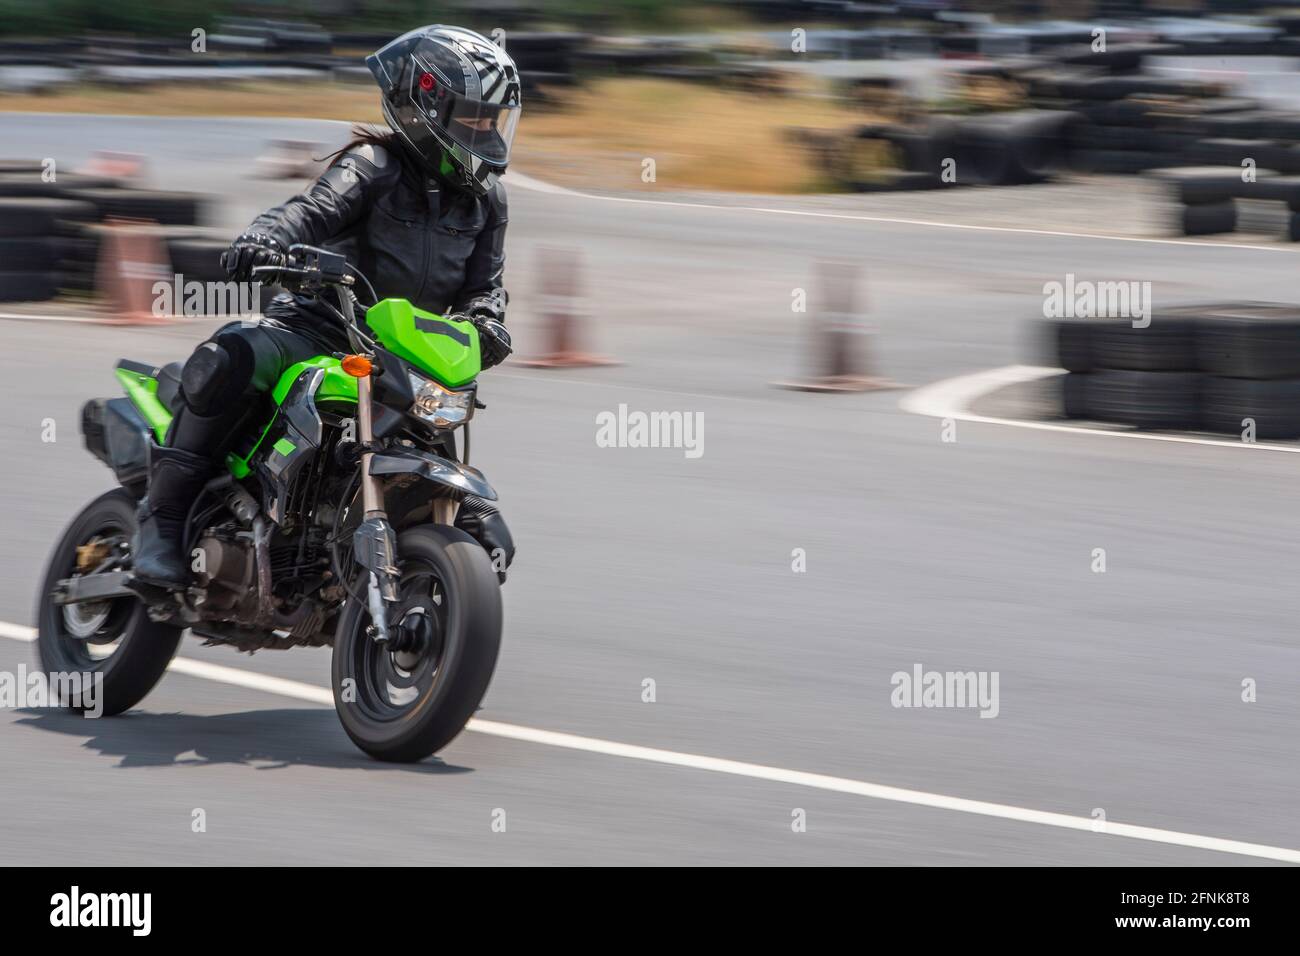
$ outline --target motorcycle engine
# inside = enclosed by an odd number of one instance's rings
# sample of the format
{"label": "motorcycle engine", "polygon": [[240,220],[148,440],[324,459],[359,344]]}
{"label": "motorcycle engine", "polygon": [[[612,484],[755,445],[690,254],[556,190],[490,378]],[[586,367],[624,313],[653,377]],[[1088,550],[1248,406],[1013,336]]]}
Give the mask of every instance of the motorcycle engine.
{"label": "motorcycle engine", "polygon": [[200,538],[191,556],[194,564],[196,582],[204,589],[204,596],[198,606],[203,616],[209,618],[240,617],[255,614],[257,602],[256,568],[252,541],[236,536],[234,529],[212,529]]}

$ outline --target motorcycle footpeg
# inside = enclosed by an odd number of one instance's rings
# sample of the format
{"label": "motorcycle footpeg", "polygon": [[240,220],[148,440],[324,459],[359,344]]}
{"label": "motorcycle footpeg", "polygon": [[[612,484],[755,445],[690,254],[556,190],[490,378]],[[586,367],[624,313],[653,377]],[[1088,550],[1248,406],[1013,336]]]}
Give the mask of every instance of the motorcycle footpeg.
{"label": "motorcycle footpeg", "polygon": [[133,576],[123,582],[123,586],[134,592],[142,598],[146,604],[170,602],[173,595],[187,589],[187,584],[177,584],[173,582],[156,582]]}
{"label": "motorcycle footpeg", "polygon": [[173,619],[179,611],[181,597],[186,590],[185,586],[170,584],[154,583],[133,577],[123,583],[124,587],[138,595],[150,620],[157,622],[165,622]]}

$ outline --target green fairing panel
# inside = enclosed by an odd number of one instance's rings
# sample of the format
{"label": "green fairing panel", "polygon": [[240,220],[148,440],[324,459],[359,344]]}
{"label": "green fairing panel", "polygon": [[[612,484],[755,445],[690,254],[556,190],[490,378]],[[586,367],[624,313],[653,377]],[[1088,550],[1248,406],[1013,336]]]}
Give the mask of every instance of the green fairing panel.
{"label": "green fairing panel", "polygon": [[282,404],[293,384],[304,371],[315,368],[325,369],[325,373],[315,395],[317,400],[340,400],[355,403],[357,399],[357,386],[356,379],[342,370],[340,360],[331,356],[318,356],[311,359],[295,364],[283,373],[272,392],[277,405]]}
{"label": "green fairing panel", "polygon": [[[318,356],[292,366],[283,373],[272,391],[272,395],[277,406],[282,405],[293,385],[303,373],[313,369],[323,369],[324,373],[315,393],[314,401],[343,401],[355,404],[357,400],[357,380],[342,370],[340,360],[331,356]],[[252,471],[251,461],[261,446],[263,440],[278,416],[278,412],[266,422],[256,443],[246,456],[241,457],[233,453],[227,456],[227,465],[234,476],[241,479]],[[277,451],[281,450],[277,443]]]}
{"label": "green fairing panel", "polygon": [[155,378],[123,368],[116,368],[115,373],[127,394],[153,430],[158,444],[163,443],[172,420],[172,414],[156,396],[158,384]]}
{"label": "green fairing panel", "polygon": [[432,376],[445,386],[456,388],[473,381],[482,369],[478,334],[473,324],[467,321],[454,321],[414,307],[407,300],[385,298],[366,312],[366,321],[382,345],[391,352]]}

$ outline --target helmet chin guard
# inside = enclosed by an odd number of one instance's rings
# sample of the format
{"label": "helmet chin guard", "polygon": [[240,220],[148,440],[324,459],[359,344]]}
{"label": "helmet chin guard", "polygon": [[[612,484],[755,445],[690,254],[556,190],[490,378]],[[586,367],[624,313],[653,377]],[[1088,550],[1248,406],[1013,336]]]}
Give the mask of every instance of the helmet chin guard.
{"label": "helmet chin guard", "polygon": [[450,165],[452,182],[479,193],[487,193],[506,169],[522,106],[519,74],[510,55],[483,36],[463,28],[435,25],[405,33],[365,59],[381,90],[383,112],[388,125],[404,139],[430,170],[446,175],[445,163]]}

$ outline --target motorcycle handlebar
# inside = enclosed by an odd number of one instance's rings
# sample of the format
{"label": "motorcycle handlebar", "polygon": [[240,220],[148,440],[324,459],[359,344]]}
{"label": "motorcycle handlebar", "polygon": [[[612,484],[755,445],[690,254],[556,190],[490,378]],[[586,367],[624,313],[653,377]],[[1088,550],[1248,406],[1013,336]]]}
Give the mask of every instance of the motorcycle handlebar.
{"label": "motorcycle handlebar", "polygon": [[357,320],[358,301],[352,290],[356,277],[361,279],[374,296],[373,288],[365,276],[348,263],[343,255],[324,249],[303,244],[296,244],[290,247],[285,263],[277,266],[258,266],[251,271],[255,275],[263,275],[293,291],[321,299],[330,288],[336,293],[340,308],[334,311],[343,320],[350,342],[357,351],[368,351],[374,347],[374,341]]}
{"label": "motorcycle handlebar", "polygon": [[351,286],[355,281],[353,275],[354,269],[341,254],[302,244],[296,244],[290,247],[284,264],[256,266],[251,273],[282,281],[287,279],[295,280],[309,291],[311,286],[325,287],[340,285]]}

